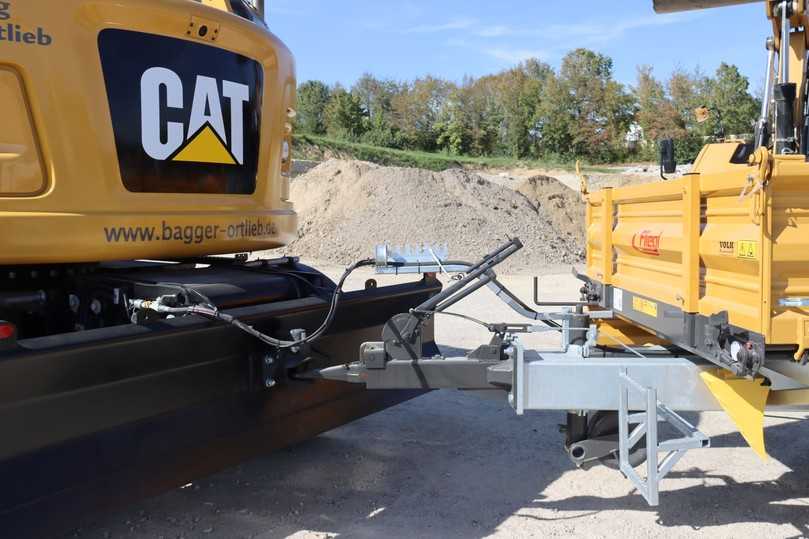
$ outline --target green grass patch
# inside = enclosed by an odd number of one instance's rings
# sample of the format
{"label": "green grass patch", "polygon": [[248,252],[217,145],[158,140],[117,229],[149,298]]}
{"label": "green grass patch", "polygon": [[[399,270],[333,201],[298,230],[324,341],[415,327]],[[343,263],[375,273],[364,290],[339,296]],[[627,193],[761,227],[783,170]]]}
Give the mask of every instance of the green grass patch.
{"label": "green grass patch", "polygon": [[[537,168],[560,169],[570,171],[575,170],[575,162],[531,160],[521,160],[505,157],[475,157],[416,151],[400,150],[340,140],[322,136],[308,135],[295,135],[295,144],[313,146],[321,150],[328,150],[352,159],[367,161],[387,166],[413,167],[437,171],[441,171],[453,168],[474,168],[479,169],[494,168]],[[613,168],[583,165],[584,172],[605,173],[614,172]]]}

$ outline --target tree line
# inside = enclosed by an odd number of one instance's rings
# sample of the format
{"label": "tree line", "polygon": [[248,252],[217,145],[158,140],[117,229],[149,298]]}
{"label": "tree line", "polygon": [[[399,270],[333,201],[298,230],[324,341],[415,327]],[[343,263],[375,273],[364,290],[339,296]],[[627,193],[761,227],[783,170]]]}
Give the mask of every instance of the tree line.
{"label": "tree line", "polygon": [[[750,93],[750,83],[735,65],[722,63],[711,77],[695,71],[677,70],[665,81],[656,78],[650,66],[639,66],[635,86],[623,85],[614,79],[612,58],[587,49],[576,49],[565,55],[558,70],[534,58],[499,73],[478,78],[466,77],[460,84],[430,76],[408,81],[383,80],[366,73],[350,88],[314,80],[299,84],[297,131],[397,149],[428,151],[460,155],[567,160],[581,158],[594,162],[613,162],[632,158],[647,159],[654,157],[656,140],[673,137],[678,143],[679,160],[693,159],[706,138],[719,134],[750,134],[759,109],[759,100]],[[711,121],[697,123],[693,109],[705,105],[713,111]]]}

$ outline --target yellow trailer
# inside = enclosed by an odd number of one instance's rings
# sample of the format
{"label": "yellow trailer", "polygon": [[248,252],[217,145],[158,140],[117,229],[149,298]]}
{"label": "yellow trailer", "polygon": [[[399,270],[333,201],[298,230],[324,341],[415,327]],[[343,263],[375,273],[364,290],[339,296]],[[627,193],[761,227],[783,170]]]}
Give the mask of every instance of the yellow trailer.
{"label": "yellow trailer", "polygon": [[809,192],[804,188],[809,166],[802,155],[772,155],[764,149],[747,156],[745,144],[731,142],[707,145],[696,160],[691,171],[679,180],[605,190],[587,196],[587,275],[604,290],[602,302],[622,318],[643,327],[651,333],[742,373],[757,370],[768,349],[788,350],[796,360],[805,360],[809,336],[809,223]]}
{"label": "yellow trailer", "polygon": [[[768,40],[769,59],[762,110],[753,142],[722,141],[704,146],[689,172],[679,179],[597,192],[587,195],[587,275],[591,281],[591,295],[603,307],[613,308],[620,321],[602,323],[604,339],[619,338],[638,345],[655,337],[695,353],[739,375],[755,376],[769,353],[788,354],[797,361],[809,361],[809,239],[806,235],[809,200],[805,179],[809,176],[806,74],[807,14],[805,2],[767,2],[764,8],[774,27],[774,37]],[[665,12],[747,2],[737,1],[694,2],[686,0],[655,0],[655,10]],[[648,331],[630,333],[621,320]]]}

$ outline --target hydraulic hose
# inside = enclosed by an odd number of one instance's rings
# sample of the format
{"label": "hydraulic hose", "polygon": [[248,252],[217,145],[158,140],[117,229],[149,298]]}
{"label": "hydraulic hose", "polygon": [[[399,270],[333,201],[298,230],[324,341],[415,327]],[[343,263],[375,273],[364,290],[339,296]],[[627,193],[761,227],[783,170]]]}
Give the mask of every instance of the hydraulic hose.
{"label": "hydraulic hose", "polygon": [[360,267],[374,265],[374,259],[365,259],[354,263],[345,270],[332,294],[328,312],[322,324],[310,334],[298,340],[290,340],[278,339],[268,335],[243,322],[235,317],[219,311],[215,305],[201,294],[197,292],[195,293],[203,299],[203,303],[187,306],[172,306],[164,304],[159,301],[145,300],[133,300],[129,303],[134,309],[150,310],[158,313],[180,315],[198,315],[208,319],[232,325],[244,332],[275,348],[284,349],[291,348],[314,342],[327,332],[334,320],[339,303],[342,296],[342,289],[348,276]]}

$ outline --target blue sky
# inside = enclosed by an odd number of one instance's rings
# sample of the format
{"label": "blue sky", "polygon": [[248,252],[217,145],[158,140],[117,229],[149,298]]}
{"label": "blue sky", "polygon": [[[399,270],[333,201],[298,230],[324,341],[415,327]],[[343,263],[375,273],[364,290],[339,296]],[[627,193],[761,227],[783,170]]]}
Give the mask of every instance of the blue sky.
{"label": "blue sky", "polygon": [[766,61],[764,41],[771,31],[761,3],[670,15],[655,15],[651,0],[516,0],[512,1],[474,0],[267,0],[269,28],[289,46],[296,57],[299,81],[314,79],[349,85],[366,71],[387,79],[405,80],[429,74],[459,81],[466,75],[478,76],[497,72],[533,55],[557,67],[564,53],[581,45],[612,56],[617,80],[632,85],[638,64],[653,64],[657,76],[664,77],[674,69],[699,67],[705,72],[713,72],[721,61],[735,62],[750,79],[752,92],[762,87]]}

